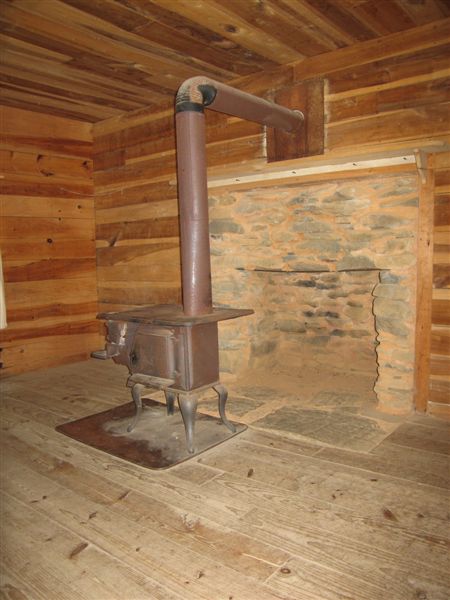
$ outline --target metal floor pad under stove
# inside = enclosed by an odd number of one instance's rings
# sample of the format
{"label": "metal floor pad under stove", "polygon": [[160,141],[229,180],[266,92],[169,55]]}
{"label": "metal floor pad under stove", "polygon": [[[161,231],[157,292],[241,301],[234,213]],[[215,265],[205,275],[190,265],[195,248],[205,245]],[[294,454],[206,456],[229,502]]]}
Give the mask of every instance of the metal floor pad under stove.
{"label": "metal floor pad under stove", "polygon": [[58,426],[56,430],[82,443],[135,464],[152,469],[165,469],[193,457],[231,438],[247,429],[247,425],[235,423],[236,431],[232,432],[217,418],[197,412],[195,427],[195,445],[194,454],[187,451],[184,425],[180,411],[176,409],[173,415],[167,415],[166,405],[151,399],[144,398],[142,416],[132,431],[128,433],[127,428],[133,419],[135,408],[132,402]]}

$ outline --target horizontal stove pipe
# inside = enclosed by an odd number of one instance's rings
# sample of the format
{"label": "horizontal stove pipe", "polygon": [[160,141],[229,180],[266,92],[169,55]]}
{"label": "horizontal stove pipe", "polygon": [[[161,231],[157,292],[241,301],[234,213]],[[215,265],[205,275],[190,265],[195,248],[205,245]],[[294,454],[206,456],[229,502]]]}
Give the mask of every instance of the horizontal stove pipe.
{"label": "horizontal stove pipe", "polygon": [[180,217],[180,228],[183,305],[184,313],[189,316],[198,316],[212,312],[212,300],[210,254],[207,181],[206,144],[204,107],[286,131],[296,131],[302,124],[305,116],[299,111],[291,110],[268,101],[207,78],[196,77],[187,80],[180,86],[176,99],[177,176]]}

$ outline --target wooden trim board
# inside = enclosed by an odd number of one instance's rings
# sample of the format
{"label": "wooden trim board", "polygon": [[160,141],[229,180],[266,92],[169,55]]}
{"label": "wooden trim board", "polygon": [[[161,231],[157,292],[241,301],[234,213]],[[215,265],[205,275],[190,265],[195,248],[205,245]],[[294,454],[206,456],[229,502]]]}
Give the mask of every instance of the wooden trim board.
{"label": "wooden trim board", "polygon": [[419,200],[417,258],[416,337],[415,345],[416,353],[415,384],[415,409],[420,412],[425,412],[427,408],[429,389],[431,338],[432,298],[433,264],[433,229],[434,195],[434,156],[429,156],[425,165],[425,159],[423,155],[419,155],[418,167],[420,172],[419,181]]}

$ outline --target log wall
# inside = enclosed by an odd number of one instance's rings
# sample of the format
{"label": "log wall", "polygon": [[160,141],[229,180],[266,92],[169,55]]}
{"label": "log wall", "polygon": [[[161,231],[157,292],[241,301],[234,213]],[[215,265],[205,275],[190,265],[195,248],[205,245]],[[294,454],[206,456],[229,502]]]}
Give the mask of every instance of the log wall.
{"label": "log wall", "polygon": [[445,414],[450,415],[450,152],[440,154],[435,156],[435,180],[433,246],[433,279],[431,329],[431,350],[429,396],[429,412],[436,414]]}
{"label": "log wall", "polygon": [[1,110],[1,160],[2,180],[0,245],[4,272],[8,327],[0,332],[2,351],[2,376],[85,359],[92,350],[103,346],[95,316],[97,305],[92,167],[92,132],[89,124],[3,106]]}
{"label": "log wall", "polygon": [[[413,151],[417,148],[429,149],[444,148],[450,139],[450,100],[448,90],[449,22],[445,20],[387,37],[358,44],[351,47],[303,60],[299,63],[234,81],[237,87],[263,96],[308,79],[321,78],[325,79],[325,159],[329,161]],[[94,124],[94,176],[96,187],[99,300],[103,309],[180,300],[180,290],[173,106],[163,106],[159,112],[142,110]],[[213,183],[231,177],[238,183],[239,177],[266,171],[265,135],[258,125],[207,112],[209,180]],[[290,167],[311,166],[324,156],[288,162]]]}

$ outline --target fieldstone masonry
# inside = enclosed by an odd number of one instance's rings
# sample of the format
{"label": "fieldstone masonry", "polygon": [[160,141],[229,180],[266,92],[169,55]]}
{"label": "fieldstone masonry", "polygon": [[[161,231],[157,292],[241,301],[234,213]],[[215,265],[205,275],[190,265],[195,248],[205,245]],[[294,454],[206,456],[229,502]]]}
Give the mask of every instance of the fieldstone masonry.
{"label": "fieldstone masonry", "polygon": [[223,192],[210,197],[210,223],[214,301],[216,305],[254,308],[255,316],[221,324],[221,369],[237,375],[247,368],[263,369],[293,376],[301,370],[314,366],[329,370],[373,373],[380,409],[398,413],[411,411],[413,404],[415,303],[416,289],[416,242],[418,193],[416,176],[379,176],[341,181]]}

